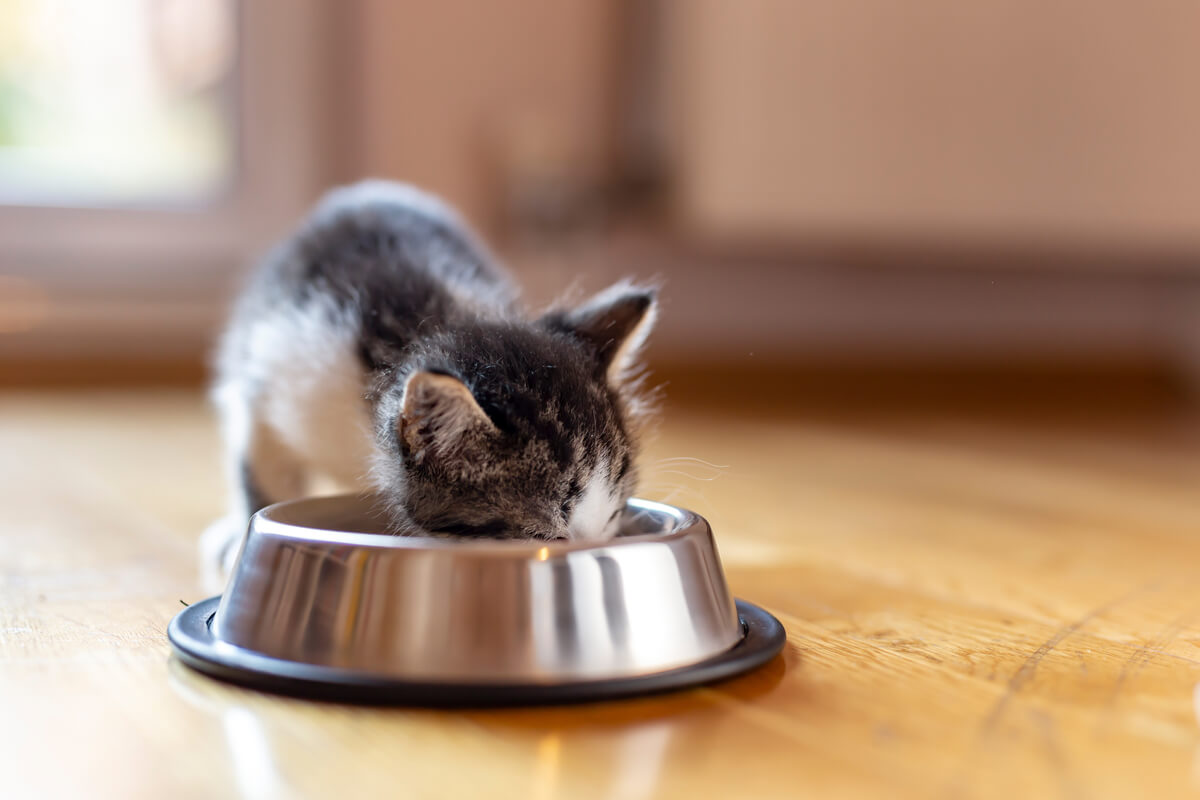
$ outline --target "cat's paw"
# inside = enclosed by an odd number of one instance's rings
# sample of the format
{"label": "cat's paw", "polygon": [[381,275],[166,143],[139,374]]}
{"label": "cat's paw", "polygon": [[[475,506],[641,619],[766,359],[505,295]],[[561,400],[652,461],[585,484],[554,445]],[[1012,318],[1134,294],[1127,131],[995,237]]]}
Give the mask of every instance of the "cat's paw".
{"label": "cat's paw", "polygon": [[214,594],[222,592],[238,555],[241,543],[247,528],[247,521],[239,516],[230,515],[219,519],[209,525],[200,537],[198,548],[201,583],[205,591]]}

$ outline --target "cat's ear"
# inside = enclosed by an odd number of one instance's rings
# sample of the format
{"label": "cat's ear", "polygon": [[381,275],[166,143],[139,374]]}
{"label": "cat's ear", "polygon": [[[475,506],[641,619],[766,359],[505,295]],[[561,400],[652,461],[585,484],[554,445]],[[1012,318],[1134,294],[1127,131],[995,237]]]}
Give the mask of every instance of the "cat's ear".
{"label": "cat's ear", "polygon": [[405,385],[401,411],[397,422],[400,439],[418,463],[428,455],[446,455],[457,451],[468,437],[476,434],[494,432],[495,426],[478,404],[468,387],[456,378],[444,374],[422,371],[411,374]]}
{"label": "cat's ear", "polygon": [[632,367],[654,324],[657,314],[657,294],[655,289],[621,282],[605,290],[572,310],[552,312],[543,318],[543,323],[552,329],[568,333],[583,341],[592,350],[611,383],[617,384]]}

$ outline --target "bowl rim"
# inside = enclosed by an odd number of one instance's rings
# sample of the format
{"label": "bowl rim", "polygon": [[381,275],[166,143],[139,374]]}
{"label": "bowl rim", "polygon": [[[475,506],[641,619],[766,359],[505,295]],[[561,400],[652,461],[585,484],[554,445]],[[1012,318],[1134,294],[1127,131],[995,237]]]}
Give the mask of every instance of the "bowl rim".
{"label": "bowl rim", "polygon": [[787,633],[775,615],[757,605],[733,598],[742,633],[738,641],[727,649],[691,663],[645,674],[615,677],[550,680],[494,681],[431,680],[382,675],[339,667],[331,667],[269,656],[219,639],[210,626],[222,597],[217,595],[184,608],[173,617],[166,632],[175,655],[187,666],[218,679],[255,689],[304,698],[368,704],[440,708],[479,708],[551,705],[602,701],[682,689],[726,680],[758,668],[774,658],[785,647]]}
{"label": "bowl rim", "polygon": [[574,541],[558,539],[508,539],[439,537],[374,533],[331,529],[280,520],[275,515],[302,505],[347,502],[371,503],[371,493],[342,493],[311,496],[284,501],[264,507],[252,516],[249,527],[251,534],[332,545],[348,546],[363,549],[404,550],[469,550],[473,553],[497,551],[506,555],[531,556],[539,560],[570,553],[636,545],[651,542],[667,542],[693,535],[698,527],[711,536],[711,527],[704,517],[691,510],[649,499],[633,497],[627,501],[626,507],[640,508],[673,518],[677,524],[670,532],[621,535],[606,539],[590,541]]}

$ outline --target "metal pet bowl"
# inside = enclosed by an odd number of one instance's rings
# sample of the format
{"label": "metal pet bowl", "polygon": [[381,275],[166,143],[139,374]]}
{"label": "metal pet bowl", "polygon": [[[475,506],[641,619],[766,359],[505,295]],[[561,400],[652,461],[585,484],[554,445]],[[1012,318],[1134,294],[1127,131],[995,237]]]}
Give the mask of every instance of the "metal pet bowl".
{"label": "metal pet bowl", "polygon": [[224,595],[188,606],[171,622],[168,633],[177,655],[189,666],[219,678],[272,691],[342,700],[427,705],[505,705],[595,700],[683,687],[723,679],[764,664],[783,648],[784,629],[772,615],[753,605],[731,598],[708,523],[690,511],[639,499],[629,500],[618,537],[602,543],[435,539],[386,535],[371,498],[339,496],[280,503],[256,514]]}

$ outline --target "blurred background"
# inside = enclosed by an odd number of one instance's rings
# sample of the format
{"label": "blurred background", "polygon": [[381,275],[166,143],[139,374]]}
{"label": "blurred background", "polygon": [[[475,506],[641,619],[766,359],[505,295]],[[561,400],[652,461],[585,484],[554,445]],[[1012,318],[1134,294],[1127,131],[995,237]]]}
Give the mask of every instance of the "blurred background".
{"label": "blurred background", "polygon": [[390,0],[0,0],[0,385],[199,384],[228,302],[252,261],[329,186],[372,175],[409,181],[443,195],[484,232],[538,305],[573,287],[590,291],[626,274],[664,281],[664,314],[649,355],[674,400],[823,398],[834,403],[983,402],[1014,408],[1064,402],[1086,408],[1195,398],[1200,367],[1200,5],[1179,2],[876,0],[609,0],[416,3]]}

